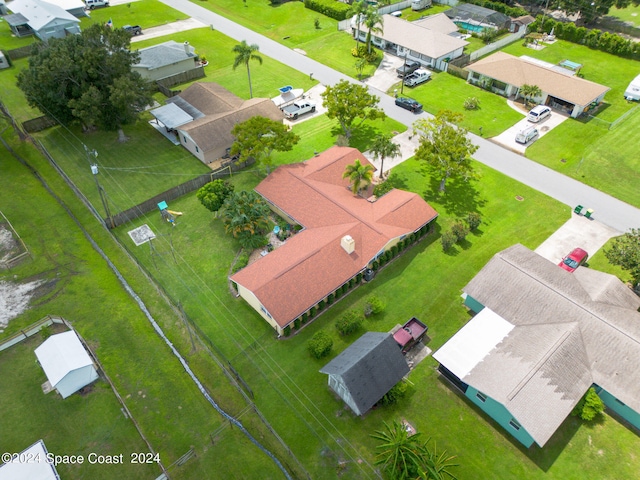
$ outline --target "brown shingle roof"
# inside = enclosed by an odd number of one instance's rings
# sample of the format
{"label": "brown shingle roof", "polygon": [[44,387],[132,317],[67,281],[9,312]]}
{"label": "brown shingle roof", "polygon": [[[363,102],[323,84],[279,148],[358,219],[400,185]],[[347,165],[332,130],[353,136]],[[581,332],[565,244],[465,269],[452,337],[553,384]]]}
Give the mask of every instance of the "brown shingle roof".
{"label": "brown shingle roof", "polygon": [[[391,239],[412,233],[438,216],[435,210],[416,194],[394,189],[375,202],[370,202],[361,197],[355,197],[349,189],[349,181],[341,177],[345,167],[358,159],[364,164],[370,163],[357,149],[343,147],[334,147],[305,162],[279,167],[256,187],[257,192],[304,227],[302,231],[289,238],[285,244],[232,276],[232,280],[253,292],[279,325],[285,326],[363,269],[385,246]],[[348,255],[339,242],[347,234],[355,240],[355,251]]]}
{"label": "brown shingle roof", "polygon": [[467,69],[508,84],[520,87],[525,84],[538,86],[543,92],[571,103],[582,106],[588,105],[600,96],[610,90],[610,88],[578,77],[566,75],[508,54],[503,52],[498,52],[466,67]]}
{"label": "brown shingle roof", "polygon": [[269,98],[255,98],[248,100],[243,100],[216,83],[195,83],[178,95],[183,100],[203,114],[204,116],[178,128],[187,133],[204,153],[221,145],[229,145],[235,141],[231,131],[235,125],[256,116],[261,116],[276,121],[280,121],[284,118],[281,110]]}

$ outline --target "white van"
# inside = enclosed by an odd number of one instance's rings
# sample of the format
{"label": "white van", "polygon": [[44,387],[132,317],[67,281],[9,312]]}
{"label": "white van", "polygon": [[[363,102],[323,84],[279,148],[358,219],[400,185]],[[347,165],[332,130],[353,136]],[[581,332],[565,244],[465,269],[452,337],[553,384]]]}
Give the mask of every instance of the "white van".
{"label": "white van", "polygon": [[521,144],[526,144],[536,138],[540,134],[537,128],[533,126],[528,126],[516,134],[515,141]]}
{"label": "white van", "polygon": [[551,115],[551,110],[549,106],[543,105],[538,105],[531,110],[528,115],[527,120],[534,123],[540,122]]}

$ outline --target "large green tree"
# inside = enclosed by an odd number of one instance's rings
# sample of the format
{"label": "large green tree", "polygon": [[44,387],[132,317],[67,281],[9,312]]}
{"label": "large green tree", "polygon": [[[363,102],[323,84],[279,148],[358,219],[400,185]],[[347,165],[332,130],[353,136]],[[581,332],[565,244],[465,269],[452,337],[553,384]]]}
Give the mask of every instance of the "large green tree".
{"label": "large green tree", "polygon": [[222,217],[226,232],[232,234],[240,243],[244,248],[256,248],[266,244],[266,235],[269,225],[269,219],[270,211],[269,207],[261,196],[253,191],[235,192],[226,198],[220,213]]}
{"label": "large green tree", "polygon": [[389,134],[379,134],[374,140],[370,147],[370,151],[373,155],[374,159],[380,159],[381,163],[379,175],[381,179],[384,178],[384,158],[394,158],[401,155],[401,151],[400,146],[392,141],[392,136]]}
{"label": "large green tree", "polygon": [[449,178],[456,177],[466,180],[474,176],[471,160],[471,155],[479,148],[472,144],[467,135],[467,130],[459,126],[463,118],[461,114],[446,110],[439,112],[434,118],[427,120],[421,119],[415,122],[413,126],[414,131],[420,136],[419,146],[415,153],[415,158],[426,163],[433,174],[440,179],[439,192],[445,192],[446,183]]}
{"label": "large green tree", "polygon": [[262,57],[255,52],[259,52],[259,46],[256,44],[247,44],[246,40],[242,40],[240,44],[235,45],[232,50],[236,55],[233,65],[234,70],[241,65],[246,65],[250,92],[250,98],[253,98],[251,78],[250,67],[250,61],[254,60],[261,64],[263,63]]}
{"label": "large green tree", "polygon": [[196,196],[203,206],[215,214],[219,211],[227,197],[229,197],[234,191],[234,186],[227,181],[221,179],[217,179],[206,184],[197,191]]}
{"label": "large green tree", "polygon": [[60,39],[52,39],[45,43],[35,43],[29,60],[29,66],[19,74],[17,84],[24,93],[29,105],[62,123],[80,123],[85,130],[97,127],[107,130],[116,130],[137,120],[140,112],[153,101],[146,81],[136,72],[132,72],[131,66],[139,61],[139,53],[130,51],[130,35],[122,29],[113,29],[97,23],[87,28],[79,35],[70,35]]}
{"label": "large green tree", "polygon": [[245,161],[252,157],[260,164],[265,166],[268,174],[273,164],[272,156],[273,150],[282,152],[292,150],[293,146],[297,144],[299,140],[299,136],[292,131],[280,121],[275,121],[265,117],[255,116],[244,122],[235,125],[231,132],[236,138],[230,152],[231,155],[239,155],[239,161]]}
{"label": "large green tree", "polygon": [[346,166],[343,174],[343,178],[348,178],[351,183],[351,189],[355,197],[363,189],[367,187],[372,183],[374,168],[370,163],[362,164],[359,159],[356,159],[354,163]]}
{"label": "large green tree", "polygon": [[383,110],[378,107],[379,99],[377,96],[370,94],[366,87],[344,80],[342,80],[333,86],[327,86],[325,90],[322,94],[324,106],[327,108],[327,117],[331,119],[337,119],[346,138],[349,139],[355,129],[359,127],[364,121],[379,118],[385,118],[385,114]]}
{"label": "large green tree", "polygon": [[630,231],[614,239],[610,248],[604,250],[606,258],[613,264],[617,265],[631,274],[635,288],[640,284],[640,229],[631,229]]}

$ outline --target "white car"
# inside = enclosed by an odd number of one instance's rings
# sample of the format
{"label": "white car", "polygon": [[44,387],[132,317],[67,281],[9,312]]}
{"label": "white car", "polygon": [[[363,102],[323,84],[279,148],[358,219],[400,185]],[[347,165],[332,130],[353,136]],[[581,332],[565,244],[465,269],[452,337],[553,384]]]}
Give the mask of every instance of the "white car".
{"label": "white car", "polygon": [[527,116],[527,120],[534,123],[538,123],[551,115],[551,108],[545,105],[538,105],[531,110]]}

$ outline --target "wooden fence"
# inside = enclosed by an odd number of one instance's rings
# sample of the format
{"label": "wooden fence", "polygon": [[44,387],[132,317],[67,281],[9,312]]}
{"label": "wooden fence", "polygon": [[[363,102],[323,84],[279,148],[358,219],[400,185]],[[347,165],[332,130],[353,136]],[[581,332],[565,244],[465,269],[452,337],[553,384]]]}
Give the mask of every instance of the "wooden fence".
{"label": "wooden fence", "polygon": [[26,256],[30,256],[28,248],[11,223],[1,211],[0,214],[1,218],[0,223],[6,223],[9,227],[12,233],[17,239],[23,251],[16,255],[10,258],[6,259],[0,260],[0,268],[9,269],[11,268],[19,262]]}
{"label": "wooden fence", "polygon": [[200,66],[197,68],[176,74],[157,80],[156,83],[160,86],[167,88],[180,84],[189,82],[197,79],[207,77],[204,71],[204,67]]}
{"label": "wooden fence", "polygon": [[112,216],[106,223],[109,227],[113,228],[138,218],[158,208],[157,204],[162,201],[170,201],[192,192],[200,188],[211,181],[229,176],[232,171],[237,171],[254,163],[253,161],[247,161],[238,165],[232,164],[221,168],[213,172],[207,173],[176,186],[149,199],[133,207]]}
{"label": "wooden fence", "polygon": [[7,50],[6,53],[7,57],[11,60],[15,60],[26,57],[30,56],[32,49],[32,45],[25,46],[10,50]]}

